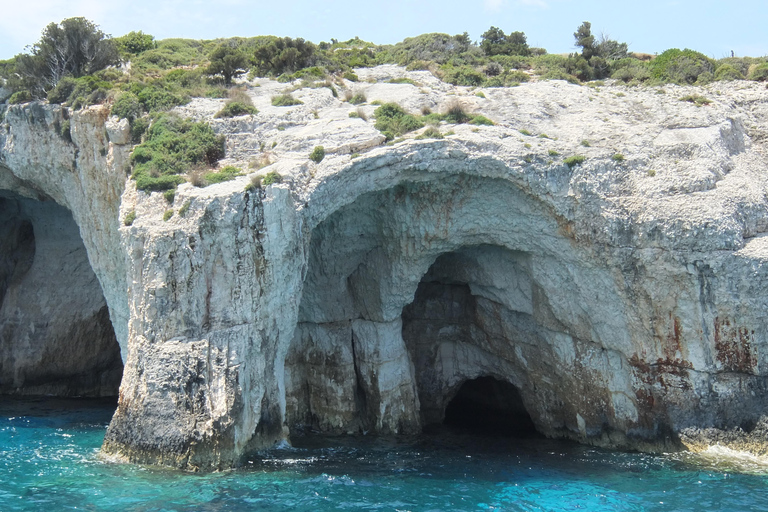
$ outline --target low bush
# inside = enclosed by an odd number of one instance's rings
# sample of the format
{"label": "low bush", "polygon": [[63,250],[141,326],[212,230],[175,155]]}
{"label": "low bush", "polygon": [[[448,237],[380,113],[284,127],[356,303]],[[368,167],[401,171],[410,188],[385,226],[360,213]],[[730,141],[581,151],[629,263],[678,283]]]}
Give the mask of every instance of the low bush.
{"label": "low bush", "polygon": [[146,140],[135,148],[131,156],[133,167],[132,177],[136,180],[137,188],[141,190],[168,190],[185,181],[179,174],[201,167],[214,165],[224,154],[224,137],[216,135],[208,124],[194,122],[169,113],[164,113],[156,116],[146,135]]}
{"label": "low bush", "polygon": [[564,159],[563,162],[571,169],[576,166],[582,164],[586,159],[586,157],[582,155],[574,155]]}
{"label": "low bush", "polygon": [[474,115],[469,122],[469,124],[478,125],[482,125],[493,126],[495,123],[489,119],[484,116],[480,115]]}
{"label": "low bush", "polygon": [[258,111],[254,106],[238,101],[228,100],[220,111],[215,114],[215,118],[226,118],[244,115],[254,115],[258,113]]}
{"label": "low bush", "polygon": [[611,156],[612,160],[618,163],[623,162],[625,159],[624,155],[620,153],[617,153]]}
{"label": "low bush", "polygon": [[174,213],[173,209],[169,209],[165,211],[163,217],[163,221],[167,221],[172,217]]}
{"label": "low bush", "polygon": [[274,184],[282,182],[282,176],[276,171],[269,171],[266,175],[262,181],[263,186],[268,186]]}
{"label": "low bush", "polygon": [[446,65],[441,68],[441,72],[443,73],[442,80],[453,85],[466,86],[482,86],[486,80],[485,74],[469,66],[463,66],[457,67]]}
{"label": "low bush", "polygon": [[701,53],[688,49],[681,50],[673,48],[665,51],[654,59],[650,65],[651,75],[655,80],[663,82],[670,82],[680,84],[693,84],[699,81],[699,77],[704,73],[714,73],[714,61]]}
{"label": "low bush", "polygon": [[356,105],[362,104],[367,102],[367,99],[364,93],[356,93],[358,94],[354,94],[349,100],[349,103]]}
{"label": "low bush", "polygon": [[429,127],[415,139],[443,139],[444,137],[442,133],[438,129],[434,127]]}
{"label": "low bush", "polygon": [[375,110],[374,115],[376,119],[375,128],[384,134],[387,140],[392,140],[397,137],[404,134],[418,129],[424,127],[424,122],[420,119],[408,113],[401,107],[395,103],[386,103]]}
{"label": "low bush", "polygon": [[678,98],[682,101],[693,103],[699,107],[711,104],[711,100],[703,96],[696,94],[691,94]]}
{"label": "low bush", "polygon": [[242,170],[233,166],[226,166],[221,169],[222,170],[205,173],[204,178],[205,185],[215,184],[233,180],[234,178],[243,175]]}
{"label": "low bush", "polygon": [[165,199],[169,204],[173,204],[175,198],[175,194],[176,190],[174,189],[168,189],[170,190],[166,190],[163,194],[163,196]]}
{"label": "low bush", "polygon": [[729,64],[723,64],[716,69],[714,77],[716,81],[720,81],[743,80],[744,76],[740,70],[733,66]]}
{"label": "low bush", "polygon": [[325,155],[325,151],[323,146],[316,146],[310,154],[308,158],[316,163],[320,163],[324,159]]}
{"label": "low bush", "polygon": [[768,81],[768,63],[763,63],[750,68],[748,79],[755,81]]}
{"label": "low bush", "polygon": [[289,94],[283,94],[278,96],[273,97],[271,101],[272,105],[280,107],[285,106],[290,106],[303,104],[303,102],[295,98]]}
{"label": "low bush", "polygon": [[181,208],[179,210],[178,215],[183,218],[186,216],[191,205],[191,200],[187,199],[189,200],[185,201]]}
{"label": "low bush", "polygon": [[130,122],[133,123],[135,119],[141,116],[143,112],[143,108],[138,98],[135,94],[128,92],[124,92],[117,97],[111,108],[111,115],[126,119]]}
{"label": "low bush", "polygon": [[127,213],[125,217],[123,222],[125,226],[131,226],[135,220],[136,218],[136,214],[135,210],[131,210],[131,211]]}
{"label": "low bush", "polygon": [[71,123],[69,119],[66,119],[61,125],[59,131],[61,137],[68,142],[72,142],[71,129]]}
{"label": "low bush", "polygon": [[397,78],[389,79],[387,83],[394,84],[408,84],[416,86],[420,85],[413,80],[409,78],[405,77],[401,77]]}
{"label": "low bush", "polygon": [[8,100],[8,104],[19,104],[29,102],[33,100],[31,93],[25,90],[21,90],[16,92],[12,94]]}

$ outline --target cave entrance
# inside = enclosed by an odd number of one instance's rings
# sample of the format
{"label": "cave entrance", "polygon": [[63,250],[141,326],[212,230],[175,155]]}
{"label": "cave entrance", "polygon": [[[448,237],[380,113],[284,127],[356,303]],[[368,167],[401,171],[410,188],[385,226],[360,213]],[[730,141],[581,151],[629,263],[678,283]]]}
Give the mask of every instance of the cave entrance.
{"label": "cave entrance", "polygon": [[421,423],[428,430],[440,424],[479,434],[524,437],[537,435],[535,423],[525,405],[525,395],[531,401],[534,393],[530,380],[530,366],[521,355],[525,347],[545,345],[537,336],[537,327],[532,315],[535,283],[531,277],[529,254],[497,246],[480,245],[461,248],[438,256],[421,279],[411,303],[402,311],[403,339],[413,361],[419,399]]}
{"label": "cave entrance", "polygon": [[522,400],[519,390],[512,384],[492,377],[486,376],[465,381],[446,406],[443,424],[469,433],[525,438],[540,436]]}
{"label": "cave entrance", "polygon": [[7,191],[0,191],[0,394],[99,397],[117,396],[123,370],[120,351],[101,286],[90,264],[78,227],[69,211],[52,201],[33,200]]}

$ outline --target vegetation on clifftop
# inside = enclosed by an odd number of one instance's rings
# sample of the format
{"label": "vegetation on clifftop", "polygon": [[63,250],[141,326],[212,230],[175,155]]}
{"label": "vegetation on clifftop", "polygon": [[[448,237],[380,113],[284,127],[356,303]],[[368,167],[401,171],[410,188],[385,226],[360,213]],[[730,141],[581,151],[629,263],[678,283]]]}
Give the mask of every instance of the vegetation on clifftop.
{"label": "vegetation on clifftop", "polygon": [[[350,104],[366,103],[363,93],[353,94],[348,84],[359,80],[352,68],[398,63],[410,70],[426,70],[449,84],[474,87],[506,87],[533,80],[559,79],[599,86],[605,78],[631,85],[652,85],[668,83],[701,85],[720,80],[768,80],[768,58],[733,57],[716,60],[690,49],[670,49],[657,56],[631,53],[626,43],[593,35],[590,22],[583,22],[573,33],[574,45],[581,51],[566,55],[548,54],[545,49],[529,46],[524,31],[508,32],[492,26],[474,43],[467,33],[453,35],[433,33],[408,38],[394,45],[378,45],[359,39],[314,43],[303,39],[271,36],[239,37],[211,40],[169,39],[158,41],[151,35],[136,31],[113,39],[86,18],[69,18],[44,28],[40,40],[23,53],[0,63],[0,85],[9,97],[0,99],[11,104],[43,99],[75,110],[93,104],[110,104],[112,114],[129,120],[135,148],[131,160],[137,187],[142,190],[172,190],[188,176],[203,184],[231,178],[238,173],[210,171],[224,154],[224,142],[208,124],[184,120],[167,112],[174,107],[186,104],[192,97],[227,98],[216,118],[258,114],[246,91],[231,84],[241,76],[268,76],[283,82],[298,82],[301,86],[328,87],[336,97],[340,86]],[[409,114],[396,104],[385,104],[375,110],[376,126],[390,140],[430,124],[421,137],[443,137],[436,126],[439,122],[493,124],[487,118],[465,112],[459,104],[444,113]],[[273,98],[273,106],[288,106],[302,103],[287,92]],[[693,96],[681,98],[702,107],[710,100]],[[366,119],[366,113],[359,109],[349,115]],[[576,156],[566,159],[568,165],[579,165]],[[408,78],[397,82],[418,85]]]}

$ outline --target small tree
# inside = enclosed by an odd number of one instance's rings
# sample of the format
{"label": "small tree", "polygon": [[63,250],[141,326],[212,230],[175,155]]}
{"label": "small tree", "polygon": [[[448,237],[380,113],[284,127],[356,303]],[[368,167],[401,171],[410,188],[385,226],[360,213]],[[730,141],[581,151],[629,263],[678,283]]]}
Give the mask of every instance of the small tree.
{"label": "small tree", "polygon": [[46,92],[56,86],[61,79],[66,76],[79,77],[91,74],[119,62],[119,58],[116,46],[111,38],[100,30],[93,22],[81,17],[64,19],[60,24],[52,23],[45,28],[39,41],[29,49],[30,53],[16,55],[16,71],[22,79],[23,85],[34,97],[44,97]]}
{"label": "small tree", "polygon": [[582,57],[588,61],[595,52],[595,38],[591,33],[591,23],[585,20],[577,29],[577,31],[573,33],[575,40],[575,46],[582,48]]}
{"label": "small tree", "polygon": [[480,46],[484,53],[489,56],[498,55],[516,55],[525,56],[530,55],[530,50],[527,43],[527,36],[522,32],[513,32],[506,36],[501,29],[492,26],[490,29],[481,35],[482,42]]}
{"label": "small tree", "polygon": [[120,49],[124,52],[130,55],[137,55],[145,51],[153,49],[157,47],[154,36],[149,34],[145,34],[141,31],[132,31],[125,35],[115,39],[115,41]]}
{"label": "small tree", "polygon": [[315,57],[316,45],[301,38],[293,39],[286,37],[284,38],[275,38],[261,45],[255,50],[254,61],[258,72],[262,74],[269,74],[278,75],[284,73],[291,73],[297,70],[310,66]]}
{"label": "small tree", "polygon": [[221,44],[209,55],[210,63],[205,72],[209,75],[222,75],[226,85],[231,85],[232,79],[240,76],[246,72],[248,68],[248,60],[246,56],[240,49],[227,44]]}

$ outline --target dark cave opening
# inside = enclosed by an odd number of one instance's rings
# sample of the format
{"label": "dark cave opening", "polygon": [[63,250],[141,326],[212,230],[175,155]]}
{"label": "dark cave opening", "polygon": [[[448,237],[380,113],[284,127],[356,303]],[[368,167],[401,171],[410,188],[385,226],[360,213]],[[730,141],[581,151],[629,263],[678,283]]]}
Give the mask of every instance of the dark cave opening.
{"label": "dark cave opening", "polygon": [[465,381],[446,406],[443,424],[466,432],[487,435],[523,438],[540,437],[516,387],[507,382],[487,376]]}
{"label": "dark cave opening", "polygon": [[101,286],[92,268],[78,227],[69,211],[52,201],[40,201],[20,196],[8,191],[0,191],[0,341],[0,394],[98,397],[117,396],[123,368],[119,347]]}

